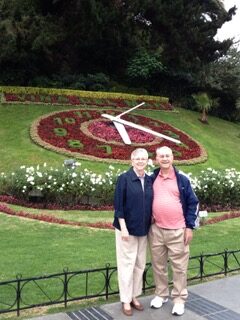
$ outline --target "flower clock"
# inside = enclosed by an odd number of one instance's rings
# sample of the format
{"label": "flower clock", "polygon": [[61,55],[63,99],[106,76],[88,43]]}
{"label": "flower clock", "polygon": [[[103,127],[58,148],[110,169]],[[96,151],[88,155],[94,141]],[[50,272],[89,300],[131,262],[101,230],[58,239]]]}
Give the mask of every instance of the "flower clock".
{"label": "flower clock", "polygon": [[[151,157],[154,157],[155,151],[157,147],[165,145],[173,149],[176,162],[185,163],[195,163],[204,161],[206,158],[206,153],[202,147],[187,134],[169,125],[158,120],[154,120],[145,116],[132,114],[123,116],[124,119],[149,128],[163,134],[177,139],[181,141],[181,145],[176,145],[175,143],[155,137],[154,136],[130,127],[125,127],[132,142],[132,145],[125,145],[122,141],[120,136],[113,123],[109,120],[101,118],[101,110],[74,109],[70,110],[51,113],[41,117],[34,122],[31,127],[31,138],[38,144],[45,148],[77,158],[111,162],[116,162],[129,163],[129,157],[131,152],[137,147],[142,147],[147,149]],[[115,115],[115,110],[107,110],[108,114]]]}

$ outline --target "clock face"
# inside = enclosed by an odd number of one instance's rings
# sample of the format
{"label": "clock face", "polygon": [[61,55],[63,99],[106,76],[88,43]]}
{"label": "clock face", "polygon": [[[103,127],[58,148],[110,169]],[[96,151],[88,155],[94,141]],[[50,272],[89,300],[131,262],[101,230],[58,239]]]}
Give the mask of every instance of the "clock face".
{"label": "clock face", "polygon": [[[195,163],[203,161],[203,148],[194,140],[185,133],[163,122],[147,117],[141,115],[129,114],[122,117],[123,119],[140,125],[181,141],[182,143],[178,145],[170,141],[156,137],[152,135],[136,129],[125,126],[132,143],[131,145],[125,145],[114,125],[111,121],[101,117],[102,111],[98,110],[75,109],[51,113],[41,117],[34,122],[31,127],[31,136],[34,141],[45,148],[77,158],[110,162],[118,162],[129,163],[130,154],[135,148],[140,147],[147,149],[151,158],[155,158],[155,151],[157,147],[164,146],[168,146],[172,148],[174,153],[174,157],[177,162],[185,162],[193,160]],[[115,110],[108,110],[105,112],[114,116]]]}

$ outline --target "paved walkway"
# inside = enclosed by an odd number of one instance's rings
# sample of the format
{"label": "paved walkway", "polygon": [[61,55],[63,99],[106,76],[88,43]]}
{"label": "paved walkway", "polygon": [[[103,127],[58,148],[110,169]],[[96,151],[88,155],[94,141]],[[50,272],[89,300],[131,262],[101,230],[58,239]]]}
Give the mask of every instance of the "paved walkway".
{"label": "paved walkway", "polygon": [[153,296],[145,296],[139,299],[146,309],[143,312],[135,311],[132,317],[124,316],[121,311],[121,307],[120,302],[102,305],[101,307],[93,307],[86,309],[77,310],[76,312],[62,313],[32,318],[32,320],[114,320],[124,320],[128,319],[135,320],[171,320],[180,318],[182,320],[235,320],[240,320],[240,275],[231,276],[225,278],[196,285],[189,286],[189,297],[186,306],[184,316],[178,317],[171,315],[172,305],[173,305],[171,301],[163,305],[163,307],[159,309],[152,309],[149,307],[150,301]]}

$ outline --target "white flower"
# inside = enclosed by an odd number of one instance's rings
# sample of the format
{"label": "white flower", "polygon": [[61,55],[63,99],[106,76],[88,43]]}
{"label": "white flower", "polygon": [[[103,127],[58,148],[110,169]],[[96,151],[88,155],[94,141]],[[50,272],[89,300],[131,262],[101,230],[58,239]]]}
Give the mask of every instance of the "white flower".
{"label": "white flower", "polygon": [[151,166],[155,166],[153,164],[153,160],[152,159],[148,159],[148,165]]}

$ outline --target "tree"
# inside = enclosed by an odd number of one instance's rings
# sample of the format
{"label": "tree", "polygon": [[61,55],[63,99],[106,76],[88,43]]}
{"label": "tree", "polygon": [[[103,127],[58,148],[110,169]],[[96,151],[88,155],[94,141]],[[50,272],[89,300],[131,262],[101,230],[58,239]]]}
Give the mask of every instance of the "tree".
{"label": "tree", "polygon": [[163,49],[162,55],[164,64],[168,67],[169,71],[176,72],[188,72],[193,75],[197,73],[201,70],[202,66],[221,57],[226,53],[232,42],[228,40],[221,42],[214,39],[218,29],[227,21],[231,20],[232,15],[235,13],[236,8],[232,8],[228,12],[216,1],[211,0],[205,1],[170,0],[170,1],[159,0],[157,1],[149,1],[149,5],[145,12],[145,16],[147,20],[151,21],[151,44],[153,48],[160,45]]}
{"label": "tree", "polygon": [[202,114],[200,121],[203,123],[208,124],[207,115],[208,111],[215,105],[216,105],[217,101],[209,97],[209,95],[205,92],[200,92],[196,94],[192,94],[193,99],[194,99],[199,110],[201,110]]}
{"label": "tree", "polygon": [[235,8],[225,11],[220,1],[208,0],[201,1],[175,0],[134,0],[130,1],[116,0],[15,0],[0,0],[0,65],[2,72],[2,79],[9,75],[6,82],[26,84],[37,75],[50,77],[56,73],[60,75],[104,72],[117,79],[125,81],[126,69],[135,61],[136,67],[136,52],[145,52],[147,60],[144,65],[144,76],[141,81],[147,87],[150,73],[153,77],[152,92],[159,93],[159,89],[166,83],[170,93],[176,87],[181,89],[183,82],[187,89],[198,83],[203,67],[218,59],[226,53],[232,41],[228,40],[221,42],[214,39],[217,31],[226,21],[230,20],[235,12]]}
{"label": "tree", "polygon": [[164,68],[161,62],[161,58],[160,55],[155,53],[151,54],[149,53],[145,50],[139,50],[135,55],[129,62],[129,64],[127,70],[127,75],[130,79],[139,84],[140,84],[144,83],[147,79],[148,82],[156,73],[162,72]]}
{"label": "tree", "polygon": [[220,98],[220,104],[218,108],[214,110],[214,114],[229,120],[240,120],[240,111],[238,107],[238,102],[240,98],[240,52],[235,47],[231,47],[227,53],[227,55],[208,65],[208,75],[207,84],[208,90],[210,90],[213,96]]}

